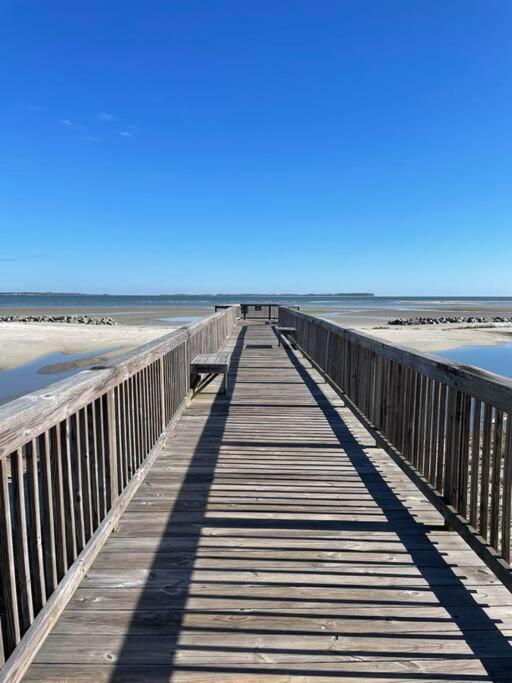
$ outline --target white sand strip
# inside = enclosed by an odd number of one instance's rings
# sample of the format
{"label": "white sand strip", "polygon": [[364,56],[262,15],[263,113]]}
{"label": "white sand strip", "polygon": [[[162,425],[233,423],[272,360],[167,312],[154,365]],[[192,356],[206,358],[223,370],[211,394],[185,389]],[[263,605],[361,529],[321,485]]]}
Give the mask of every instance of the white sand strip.
{"label": "white sand strip", "polygon": [[76,354],[112,348],[116,348],[115,355],[136,347],[172,331],[173,327],[102,326],[102,325],[93,326],[50,323],[0,323],[0,371],[19,366],[51,353]]}
{"label": "white sand strip", "polygon": [[449,325],[425,325],[397,327],[390,326],[369,329],[365,327],[364,332],[371,334],[391,342],[426,352],[433,352],[467,346],[489,346],[512,343],[512,324],[497,324],[491,327],[473,326],[469,327],[463,325],[451,324]]}

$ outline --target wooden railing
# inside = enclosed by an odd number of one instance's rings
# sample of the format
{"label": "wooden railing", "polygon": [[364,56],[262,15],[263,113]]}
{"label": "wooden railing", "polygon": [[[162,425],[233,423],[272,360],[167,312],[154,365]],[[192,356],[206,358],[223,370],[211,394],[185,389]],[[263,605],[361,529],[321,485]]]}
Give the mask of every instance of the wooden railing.
{"label": "wooden railing", "polygon": [[232,307],[184,327],[96,368],[81,373],[0,407],[0,576],[2,584],[0,610],[0,666],[11,655],[0,673],[0,680],[18,680],[120,516],[161,447],[166,433],[185,405],[190,389],[190,360],[199,353],[215,351],[220,348],[233,329],[238,308]]}
{"label": "wooden railing", "polygon": [[297,328],[296,340],[299,347],[367,422],[395,458],[429,497],[451,526],[459,532],[505,584],[512,589],[512,577],[510,567],[511,547],[512,457],[512,380],[476,368],[418,352],[383,341],[362,332],[343,328],[331,322],[280,306],[279,324]]}
{"label": "wooden railing", "polygon": [[240,306],[239,304],[216,304],[215,307],[215,312],[221,311],[225,309],[232,308],[234,309],[238,318],[240,318],[241,317]]}
{"label": "wooden railing", "polygon": [[[240,314],[243,319],[254,319],[277,320],[278,316],[279,306],[278,304],[266,303],[257,304],[247,303],[242,303],[240,306]],[[290,310],[299,310],[299,306],[290,306]]]}

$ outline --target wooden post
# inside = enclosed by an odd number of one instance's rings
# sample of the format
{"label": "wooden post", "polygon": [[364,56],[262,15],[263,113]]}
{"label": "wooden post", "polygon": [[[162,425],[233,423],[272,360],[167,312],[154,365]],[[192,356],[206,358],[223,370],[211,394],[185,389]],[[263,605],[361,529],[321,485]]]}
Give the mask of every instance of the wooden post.
{"label": "wooden post", "polygon": [[2,621],[0,616],[0,668],[4,665],[5,661],[5,653],[3,641],[2,625]]}
{"label": "wooden post", "polygon": [[505,445],[504,460],[503,467],[504,471],[503,476],[503,501],[502,524],[502,554],[506,561],[510,563],[511,527],[512,485],[512,414],[507,414],[507,433]]}
{"label": "wooden post", "polygon": [[11,508],[9,492],[9,480],[7,458],[0,459],[0,529],[2,541],[0,545],[0,567],[1,583],[3,591],[3,605],[8,651],[13,649],[19,642],[21,637],[20,618],[18,607],[18,602],[15,566],[15,556],[13,543],[12,530]]}
{"label": "wooden post", "polygon": [[110,506],[112,506],[119,495],[118,486],[118,471],[117,448],[116,423],[116,419],[114,395],[114,388],[107,392],[107,410],[108,432],[109,463],[110,485]]}
{"label": "wooden post", "polygon": [[162,431],[164,430],[167,422],[166,414],[165,401],[165,385],[164,364],[164,360],[163,355],[159,360],[160,387],[160,399],[161,419],[161,423]]}
{"label": "wooden post", "polygon": [[185,407],[190,378],[190,355],[197,350],[214,351],[222,345],[234,324],[234,309],[229,308],[222,313],[192,324],[110,362],[0,407],[0,619],[0,681],[19,680],[109,533],[115,527],[122,512],[163,445],[165,429],[173,426]]}

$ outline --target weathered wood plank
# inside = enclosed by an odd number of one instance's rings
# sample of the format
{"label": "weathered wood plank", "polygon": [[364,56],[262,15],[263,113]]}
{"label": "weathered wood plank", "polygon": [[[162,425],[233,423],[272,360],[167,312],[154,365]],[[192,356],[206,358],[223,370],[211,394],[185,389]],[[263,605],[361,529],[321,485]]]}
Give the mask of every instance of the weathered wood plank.
{"label": "weathered wood plank", "polygon": [[[495,679],[494,673],[508,670],[503,661],[511,659],[512,596],[457,534],[443,529],[442,518],[333,391],[300,355],[269,343],[272,333],[269,325],[254,323],[241,327],[226,349],[233,352],[228,395],[220,396],[212,385],[191,402],[111,536],[70,600],[27,675],[27,680],[80,680],[265,681],[323,680],[352,680],[405,681]],[[394,369],[386,416],[390,433],[405,439],[406,429],[394,404],[401,391],[410,387],[411,375]],[[440,419],[417,434],[421,451],[417,460],[436,478],[431,453],[438,448]],[[418,393],[420,403],[442,406],[442,388],[426,382]],[[357,374],[350,378],[368,410],[379,411]],[[326,334],[315,339],[325,358],[334,341]],[[357,358],[358,368],[371,361],[364,353]],[[376,366],[371,382],[381,385]]]}
{"label": "weathered wood plank", "polygon": [[[369,661],[360,660],[333,663],[327,656],[325,661],[316,661],[309,666],[303,662],[287,662],[285,666],[277,667],[268,655],[260,655],[258,665],[239,663],[235,669],[230,665],[197,664],[193,666],[179,665],[171,673],[167,665],[148,664],[140,665],[135,664],[125,665],[107,664],[100,670],[92,665],[44,664],[34,666],[27,680],[42,682],[58,680],[89,681],[95,676],[98,683],[111,681],[114,673],[128,683],[138,683],[146,681],[182,683],[277,683],[329,683],[337,679],[347,683],[379,683],[385,682],[418,683],[441,680],[464,683],[480,683],[490,679],[487,671],[479,659],[444,657],[435,654],[428,658],[415,658],[392,661]],[[506,681],[509,674],[509,663],[496,661],[493,665],[494,681]]]}
{"label": "weathered wood plank", "polygon": [[[0,408],[0,457],[2,488],[0,511],[2,531],[2,597],[0,611],[9,658],[0,673],[0,681],[17,682],[20,678],[87,567],[118,520],[128,500],[163,444],[164,433],[174,425],[186,404],[188,396],[189,359],[192,352],[215,352],[231,332],[237,312],[229,309],[183,328],[149,349],[139,349],[128,358],[77,376]],[[165,409],[165,422],[159,412],[163,391],[161,373],[157,372],[157,362],[163,355],[153,358],[153,353],[171,355],[176,361],[168,379],[173,396],[172,410]],[[129,458],[120,448],[130,443]]]}
{"label": "weathered wood plank", "polygon": [[453,388],[473,396],[478,396],[482,401],[490,403],[507,412],[512,412],[512,379],[495,374],[473,366],[469,366],[381,340],[365,332],[344,328],[330,321],[303,313],[294,311],[286,307],[287,318],[294,321],[300,335],[300,319],[312,320],[315,325],[339,335],[345,339],[377,353],[387,359],[413,369],[425,376],[444,383]]}

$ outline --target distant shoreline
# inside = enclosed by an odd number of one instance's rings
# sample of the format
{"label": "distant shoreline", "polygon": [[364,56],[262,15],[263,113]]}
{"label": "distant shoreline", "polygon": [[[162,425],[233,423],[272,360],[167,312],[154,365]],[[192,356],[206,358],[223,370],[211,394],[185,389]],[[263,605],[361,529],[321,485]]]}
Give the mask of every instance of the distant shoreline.
{"label": "distant shoreline", "polygon": [[194,294],[181,294],[177,293],[167,294],[115,294],[105,293],[95,294],[79,292],[25,291],[5,291],[0,293],[0,296],[42,296],[99,297],[116,297],[137,298],[141,297],[158,298],[175,298],[179,297],[184,298],[236,298],[242,300],[248,300],[252,297],[260,299],[265,297],[269,299],[291,297],[336,297],[340,298],[349,297],[375,297],[375,293],[361,292],[321,293],[308,293],[302,294],[290,292],[291,293],[268,293],[264,294],[248,293],[236,293],[232,294],[224,293],[208,294],[204,293]]}
{"label": "distant shoreline", "polygon": [[255,293],[246,292],[222,293],[157,293],[113,293],[103,292],[99,293],[81,292],[37,291],[14,291],[0,291],[0,298],[9,296],[24,297],[46,297],[50,296],[65,297],[99,298],[154,299],[184,299],[188,300],[203,299],[227,299],[238,302],[248,301],[252,298],[272,301],[278,299],[319,297],[324,298],[360,298],[396,300],[430,300],[447,301],[460,300],[464,301],[479,300],[512,300],[512,295],[446,294],[424,294],[420,295],[402,294],[376,294],[372,292],[309,292],[305,293],[289,292]]}

